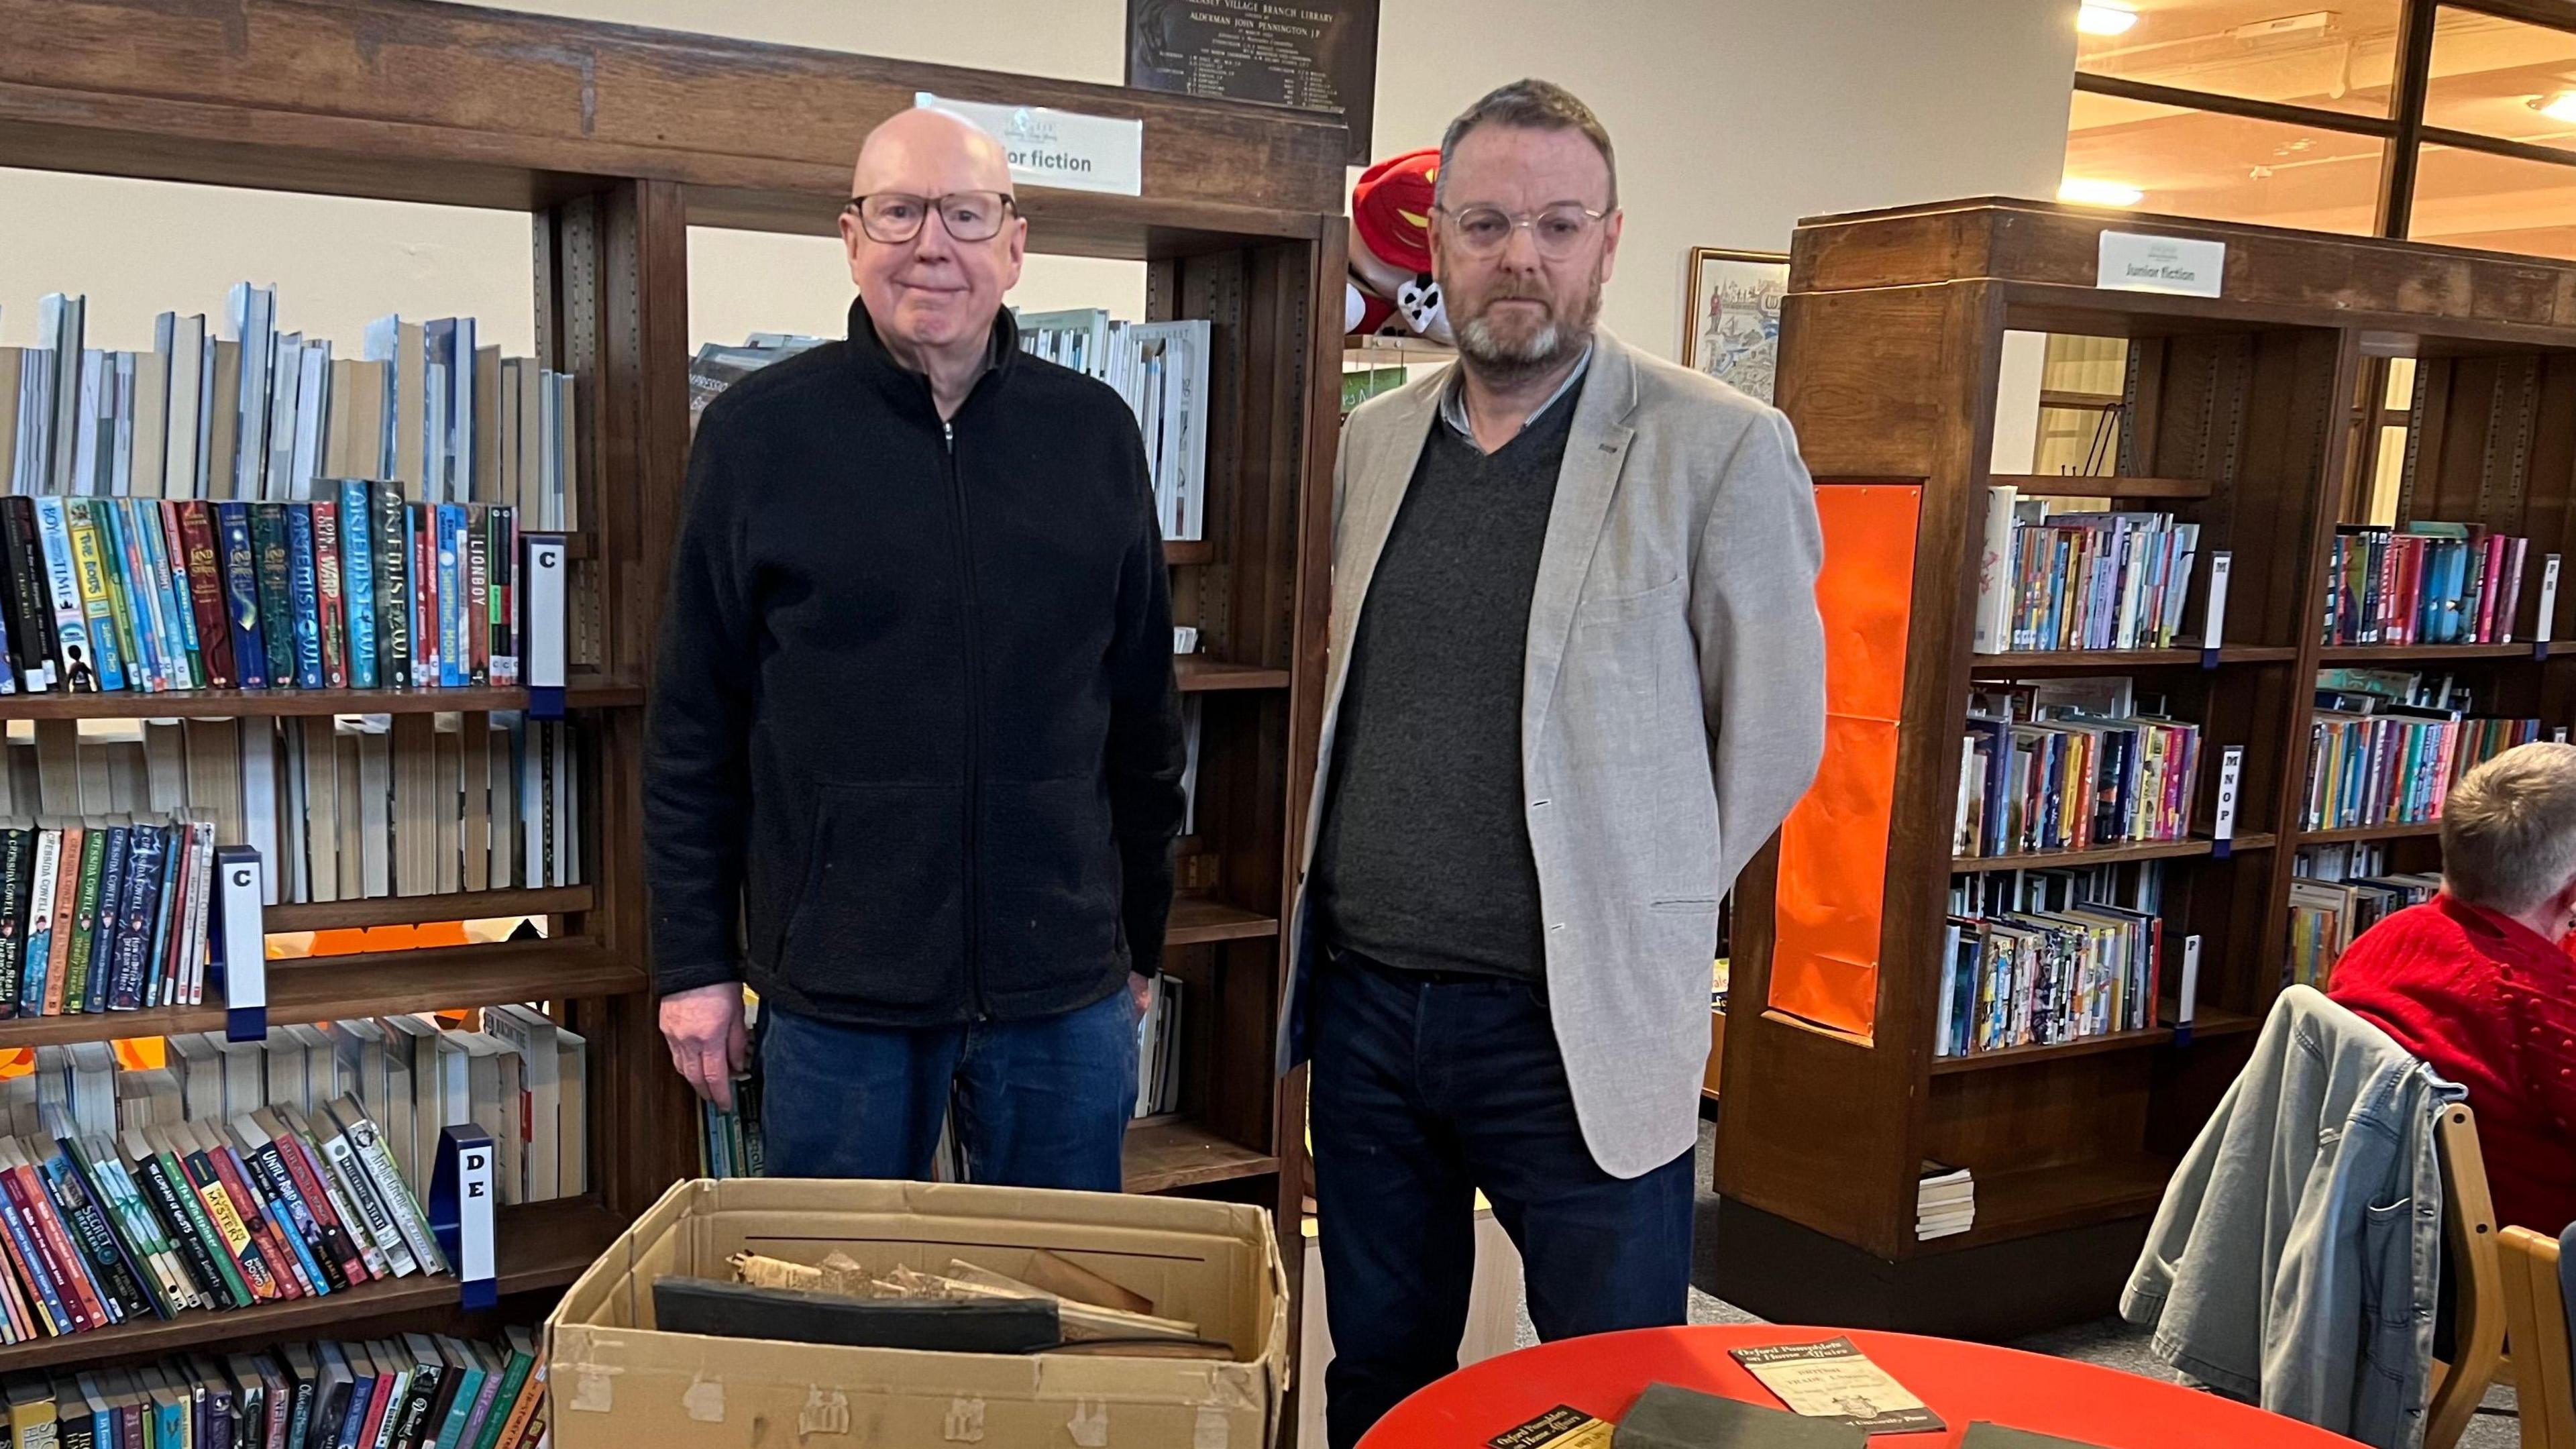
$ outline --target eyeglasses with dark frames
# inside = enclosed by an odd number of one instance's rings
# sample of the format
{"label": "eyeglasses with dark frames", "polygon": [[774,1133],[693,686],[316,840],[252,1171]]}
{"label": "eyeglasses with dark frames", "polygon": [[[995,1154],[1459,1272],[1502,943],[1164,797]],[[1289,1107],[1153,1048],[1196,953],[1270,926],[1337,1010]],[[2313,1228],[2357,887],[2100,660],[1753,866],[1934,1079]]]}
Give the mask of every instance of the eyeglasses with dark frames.
{"label": "eyeglasses with dark frames", "polygon": [[1501,253],[1516,230],[1526,227],[1540,256],[1559,260],[1576,252],[1588,235],[1609,214],[1570,202],[1552,205],[1532,214],[1516,216],[1493,206],[1470,206],[1454,210],[1441,205],[1433,208],[1447,218],[1453,236],[1467,253],[1481,258]]}
{"label": "eyeglasses with dark frames", "polygon": [[902,244],[915,239],[934,210],[950,237],[958,242],[982,242],[997,236],[1009,212],[1015,208],[1015,199],[1007,193],[991,191],[960,191],[934,197],[888,192],[853,197],[842,209],[857,213],[865,235],[882,244]]}

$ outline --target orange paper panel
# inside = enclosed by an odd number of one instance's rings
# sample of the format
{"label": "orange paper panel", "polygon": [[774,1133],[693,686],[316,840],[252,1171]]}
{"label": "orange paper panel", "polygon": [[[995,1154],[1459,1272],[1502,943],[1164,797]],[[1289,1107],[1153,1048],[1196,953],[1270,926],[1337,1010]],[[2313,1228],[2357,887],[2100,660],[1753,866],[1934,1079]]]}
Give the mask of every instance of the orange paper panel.
{"label": "orange paper panel", "polygon": [[1826,723],[1824,755],[1816,782],[1785,821],[1780,854],[1770,1006],[1833,1029],[1867,1036],[1874,1027],[1886,870],[1921,490],[1917,485],[1819,484],[1815,494],[1826,550],[1816,589],[1826,640]]}

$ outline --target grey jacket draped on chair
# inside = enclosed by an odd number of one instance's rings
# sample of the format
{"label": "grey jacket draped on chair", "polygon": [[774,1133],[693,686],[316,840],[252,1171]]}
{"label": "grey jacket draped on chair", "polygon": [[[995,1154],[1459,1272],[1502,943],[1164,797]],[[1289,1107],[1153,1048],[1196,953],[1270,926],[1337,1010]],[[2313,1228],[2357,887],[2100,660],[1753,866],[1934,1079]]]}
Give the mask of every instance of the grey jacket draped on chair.
{"label": "grey jacket draped on chair", "polygon": [[2424,1432],[2440,1271],[2443,1192],[2434,1128],[2444,1104],[2464,1097],[2371,1023],[2310,988],[2293,985],[2276,1002],[2248,1063],[2184,1158],[2168,1188],[2120,1303],[2125,1318],[2155,1328],[2152,1348],[2162,1360],[2202,1383],[2270,1410],[2385,1449],[2413,1449]]}

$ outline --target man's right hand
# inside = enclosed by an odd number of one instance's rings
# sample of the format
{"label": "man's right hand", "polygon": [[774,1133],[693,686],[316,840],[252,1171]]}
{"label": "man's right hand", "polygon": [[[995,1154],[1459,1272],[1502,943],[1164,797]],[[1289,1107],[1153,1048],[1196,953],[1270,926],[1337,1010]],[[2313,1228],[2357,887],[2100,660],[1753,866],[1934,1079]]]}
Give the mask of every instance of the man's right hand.
{"label": "man's right hand", "polygon": [[658,1017],[676,1069],[701,1097],[729,1112],[734,1106],[733,1081],[748,1063],[743,987],[736,981],[671,993],[661,1000]]}

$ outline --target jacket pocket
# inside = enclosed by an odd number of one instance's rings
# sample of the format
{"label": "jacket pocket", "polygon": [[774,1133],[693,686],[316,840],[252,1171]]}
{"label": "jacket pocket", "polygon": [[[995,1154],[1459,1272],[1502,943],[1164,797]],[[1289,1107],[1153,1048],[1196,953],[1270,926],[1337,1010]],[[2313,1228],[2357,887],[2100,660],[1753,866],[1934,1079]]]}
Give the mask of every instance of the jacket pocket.
{"label": "jacket pocket", "polygon": [[1655,615],[1676,608],[1687,595],[1688,578],[1683,574],[1642,592],[1578,598],[1575,620],[1578,626],[1608,625]]}
{"label": "jacket pocket", "polygon": [[996,998],[1018,995],[1033,999],[1092,987],[1117,959],[1121,948],[1121,868],[1103,785],[1097,776],[1086,775],[1031,782],[987,781],[983,840],[982,941],[986,991]]}
{"label": "jacket pocket", "polygon": [[943,1007],[964,1001],[961,789],[955,784],[835,784],[822,787],[802,885],[788,913],[777,966],[784,982],[816,1003],[842,1002],[881,1010]]}

